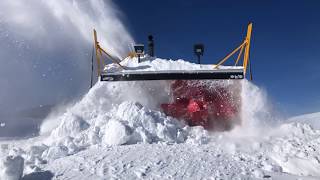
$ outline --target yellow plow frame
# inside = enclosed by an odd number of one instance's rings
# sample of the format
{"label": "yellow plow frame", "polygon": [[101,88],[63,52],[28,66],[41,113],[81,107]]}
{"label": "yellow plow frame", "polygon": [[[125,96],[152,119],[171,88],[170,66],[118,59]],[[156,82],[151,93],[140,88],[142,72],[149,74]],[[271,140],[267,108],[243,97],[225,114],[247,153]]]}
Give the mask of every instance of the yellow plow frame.
{"label": "yellow plow frame", "polygon": [[[228,59],[236,53],[239,52],[239,53],[235,62],[234,66],[237,66],[239,63],[242,56],[243,58],[242,64],[243,70],[243,75],[246,76],[247,68],[248,64],[250,66],[249,68],[250,74],[250,78],[252,81],[252,74],[250,62],[249,58],[250,54],[250,48],[252,29],[252,23],[249,23],[247,30],[246,36],[242,43],[230,53],[221,60],[220,60],[218,64],[214,65],[214,69],[219,69],[219,66],[226,62]],[[98,77],[100,77],[102,73],[101,72],[101,66],[104,67],[104,61],[102,60],[103,54],[113,62],[120,66],[123,70],[124,69],[126,68],[120,64],[121,60],[117,58],[114,57],[101,47],[97,39],[97,33],[95,29],[93,30],[94,34],[94,44],[97,63],[97,71]],[[128,54],[130,57],[134,57],[137,55],[133,52],[132,52]]]}
{"label": "yellow plow frame", "polygon": [[[239,51],[239,52],[238,56],[234,65],[237,66],[242,55],[244,50],[243,62],[244,74],[245,76],[246,74],[247,67],[250,62],[249,61],[250,52],[250,48],[252,29],[252,23],[249,23],[248,27],[247,28],[247,32],[246,36],[244,40],[241,44],[241,45],[236,48],[230,53],[226,56],[216,65],[215,64],[215,68],[219,68],[220,64],[221,65],[225,62],[232,56]],[[252,81],[252,75],[250,72],[250,78]]]}

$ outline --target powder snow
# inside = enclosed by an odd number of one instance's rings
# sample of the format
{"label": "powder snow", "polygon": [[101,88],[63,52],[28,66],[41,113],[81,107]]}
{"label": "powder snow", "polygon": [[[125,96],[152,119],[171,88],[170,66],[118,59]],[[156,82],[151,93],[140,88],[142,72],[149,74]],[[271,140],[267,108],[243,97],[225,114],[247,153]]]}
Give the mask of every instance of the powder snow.
{"label": "powder snow", "polygon": [[[247,80],[241,80],[242,111],[241,116],[243,122],[230,131],[222,132],[209,132],[201,127],[189,127],[182,121],[165,115],[160,108],[160,104],[169,101],[170,83],[167,81],[111,82],[97,82],[93,88],[79,101],[67,107],[61,112],[55,112],[49,115],[40,128],[40,136],[28,139],[4,141],[0,141],[0,179],[16,180],[22,178],[41,179],[259,179],[263,178],[270,179],[320,179],[320,127],[315,125],[320,116],[304,116],[286,121],[275,117],[269,106],[265,92]],[[199,65],[181,60],[147,59],[139,65],[136,59],[127,59],[121,63],[128,67],[149,70],[166,70],[211,69],[208,65]],[[113,65],[107,65],[105,69],[115,71],[119,69]],[[220,83],[232,83],[232,80],[224,80]]]}

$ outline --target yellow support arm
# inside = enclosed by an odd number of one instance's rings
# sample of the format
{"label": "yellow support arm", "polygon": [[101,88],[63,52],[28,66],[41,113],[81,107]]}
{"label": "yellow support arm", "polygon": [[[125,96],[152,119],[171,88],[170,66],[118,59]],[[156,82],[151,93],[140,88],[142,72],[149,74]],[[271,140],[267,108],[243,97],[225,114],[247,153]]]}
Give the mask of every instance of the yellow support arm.
{"label": "yellow support arm", "polygon": [[100,49],[99,46],[99,42],[97,40],[97,33],[95,29],[93,30],[94,34],[94,39],[95,49],[97,64],[97,73],[99,77],[101,74],[100,60],[101,52],[100,55],[98,50]]}
{"label": "yellow support arm", "polygon": [[252,23],[251,23],[248,25],[246,37],[245,39],[240,46],[239,46],[230,53],[220,61],[219,62],[216,66],[215,64],[215,68],[217,68],[225,62],[233,55],[238,51],[240,50],[239,54],[235,63],[235,65],[237,65],[241,57],[243,51],[244,49],[244,57],[243,62],[244,74],[246,74],[246,72],[247,66],[249,62],[250,48],[251,39],[252,29]]}
{"label": "yellow support arm", "polygon": [[235,65],[236,67],[240,59],[243,52],[244,46],[242,46],[238,55],[238,57],[235,63]]}
{"label": "yellow support arm", "polygon": [[251,36],[252,32],[252,24],[251,22],[248,26],[247,33],[245,41],[246,41],[246,46],[245,51],[243,64],[244,70],[244,76],[246,73],[246,71],[249,59],[250,51]]}
{"label": "yellow support arm", "polygon": [[101,74],[101,63],[104,68],[104,62],[102,60],[102,53],[103,53],[113,62],[117,64],[123,69],[125,68],[120,64],[120,60],[118,60],[112,56],[112,55],[107,52],[100,46],[98,41],[97,38],[97,33],[95,29],[93,30],[94,34],[94,41],[95,49],[97,64],[97,73],[99,77]]}
{"label": "yellow support arm", "polygon": [[235,49],[229,54],[218,63],[215,67],[216,68],[217,68],[226,61],[234,54],[240,49],[242,49],[242,48],[245,44],[245,42],[243,42],[240,46]]}
{"label": "yellow support arm", "polygon": [[99,47],[102,52],[107,56],[115,63],[119,65],[123,70],[124,68],[120,63],[120,62],[113,57],[113,56],[106,52],[103,48]]}

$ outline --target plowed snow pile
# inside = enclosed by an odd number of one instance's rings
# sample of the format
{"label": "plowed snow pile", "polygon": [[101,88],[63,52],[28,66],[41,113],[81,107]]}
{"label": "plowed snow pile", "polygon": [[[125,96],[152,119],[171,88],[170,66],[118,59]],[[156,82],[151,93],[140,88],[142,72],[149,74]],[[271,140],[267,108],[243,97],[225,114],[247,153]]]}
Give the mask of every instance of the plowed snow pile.
{"label": "plowed snow pile", "polygon": [[[14,142],[0,142],[2,160],[0,164],[1,170],[0,179],[7,178],[15,167],[7,164],[18,163],[24,160],[24,174],[29,177],[36,176],[48,177],[53,176],[57,179],[135,179],[139,178],[154,179],[216,179],[253,179],[257,178],[288,179],[303,177],[303,178],[314,179],[320,178],[320,130],[312,129],[308,124],[296,122],[285,123],[274,117],[270,111],[263,91],[246,80],[243,80],[241,93],[242,99],[242,125],[235,128],[231,131],[210,133],[200,127],[188,127],[183,122],[167,116],[159,109],[160,104],[169,101],[169,82],[165,81],[127,82],[99,82],[77,103],[69,107],[61,114],[55,113],[48,117],[41,128],[41,137]],[[168,61],[160,59],[141,63],[139,66],[154,69],[201,69],[201,66],[183,61]],[[125,65],[137,68],[138,64],[133,61],[128,61]],[[226,80],[218,83],[231,84],[231,80]],[[11,177],[19,177],[20,170],[17,175]],[[116,67],[108,66],[109,70]],[[204,65],[204,69],[209,67]]]}

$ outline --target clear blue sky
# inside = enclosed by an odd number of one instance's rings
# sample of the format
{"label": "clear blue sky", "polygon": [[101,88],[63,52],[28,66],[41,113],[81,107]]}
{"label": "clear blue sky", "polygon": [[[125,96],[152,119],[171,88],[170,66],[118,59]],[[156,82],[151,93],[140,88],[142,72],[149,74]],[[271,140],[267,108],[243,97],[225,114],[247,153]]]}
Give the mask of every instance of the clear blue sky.
{"label": "clear blue sky", "polygon": [[152,33],[155,37],[156,49],[156,56],[175,59],[181,58],[186,59],[195,59],[192,52],[193,44],[197,42],[205,43],[205,55],[203,59],[204,63],[213,63],[222,58],[242,41],[248,22],[253,21],[253,36],[251,54],[254,78],[254,82],[267,91],[275,106],[281,111],[290,115],[320,111],[320,5],[320,1],[315,0],[285,1],[264,1],[246,0],[242,1],[194,0],[171,0],[153,1],[147,0],[131,1],[115,1],[124,14],[124,18],[137,42],[146,43],[147,35]]}

